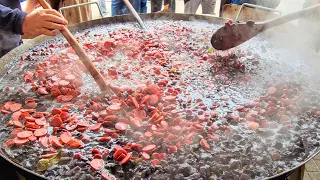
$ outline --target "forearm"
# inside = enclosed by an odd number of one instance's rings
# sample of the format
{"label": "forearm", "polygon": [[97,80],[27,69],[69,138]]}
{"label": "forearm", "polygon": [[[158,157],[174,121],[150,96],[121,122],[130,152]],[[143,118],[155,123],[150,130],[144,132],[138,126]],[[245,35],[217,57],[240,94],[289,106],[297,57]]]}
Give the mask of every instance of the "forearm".
{"label": "forearm", "polygon": [[22,24],[24,19],[27,14],[28,13],[23,12],[18,9],[11,9],[7,7],[0,4],[0,29],[4,30],[5,31],[12,32],[16,34],[23,34],[22,29]]}

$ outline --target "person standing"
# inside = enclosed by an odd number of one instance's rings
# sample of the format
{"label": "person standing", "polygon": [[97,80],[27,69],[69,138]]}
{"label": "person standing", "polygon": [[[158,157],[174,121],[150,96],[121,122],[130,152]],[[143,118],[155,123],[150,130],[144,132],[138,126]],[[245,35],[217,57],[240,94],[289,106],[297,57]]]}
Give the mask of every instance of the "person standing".
{"label": "person standing", "polygon": [[101,8],[101,10],[104,16],[108,16],[107,15],[106,3],[105,0],[99,0],[99,4]]}
{"label": "person standing", "polygon": [[164,1],[164,5],[170,4],[169,5],[168,13],[169,12],[175,13],[173,12],[175,12],[175,8],[176,4],[175,0],[155,0],[151,0],[151,12],[157,12],[161,11],[162,7],[162,5],[163,1]]}
{"label": "person standing", "polygon": [[22,44],[21,35],[27,35],[31,37],[35,37],[43,34],[51,36],[55,36],[57,34],[54,30],[63,30],[68,23],[61,14],[54,10],[50,9],[38,9],[34,10],[37,4],[38,4],[36,0],[28,0],[26,5],[25,12],[22,11],[20,1],[18,0],[0,0],[0,57],[1,57],[16,47]]}
{"label": "person standing", "polygon": [[184,5],[185,5],[184,9],[184,13],[187,14],[196,14],[196,13],[198,9],[200,4],[201,4],[202,8],[202,14],[214,14],[215,4],[216,0],[184,0]]}
{"label": "person standing", "polygon": [[[112,0],[112,6],[111,4],[112,10],[112,16],[127,14],[131,13],[130,12],[129,10],[123,1],[124,0]],[[147,0],[129,0],[132,5],[137,12],[138,13],[147,13]]]}

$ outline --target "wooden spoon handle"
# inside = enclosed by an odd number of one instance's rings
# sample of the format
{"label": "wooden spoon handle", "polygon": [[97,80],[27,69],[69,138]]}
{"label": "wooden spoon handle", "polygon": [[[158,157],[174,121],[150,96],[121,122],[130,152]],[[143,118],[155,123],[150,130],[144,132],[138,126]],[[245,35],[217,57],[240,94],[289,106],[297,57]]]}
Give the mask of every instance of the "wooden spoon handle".
{"label": "wooden spoon handle", "polygon": [[[60,31],[65,38],[69,43],[79,57],[82,62],[92,76],[99,86],[102,92],[106,92],[110,90],[108,86],[104,80],[102,76],[97,70],[91,61],[88,57],[85,52],[78,43],[77,41],[71,33],[68,28],[64,28],[66,29]],[[37,0],[41,6],[45,9],[52,9],[50,5],[44,0]]]}
{"label": "wooden spoon handle", "polygon": [[129,1],[130,0],[123,0],[126,5],[130,11],[137,20],[139,24],[143,30],[146,30],[146,26],[145,25],[141,19],[139,15],[136,11],[132,5]]}
{"label": "wooden spoon handle", "polygon": [[[273,19],[263,22],[264,25],[265,23],[266,29],[270,28],[286,23],[290,21],[296,20],[296,19],[308,16],[316,12],[317,10],[320,11],[320,3],[313,6],[291,13]],[[258,22],[257,24],[259,24]]]}

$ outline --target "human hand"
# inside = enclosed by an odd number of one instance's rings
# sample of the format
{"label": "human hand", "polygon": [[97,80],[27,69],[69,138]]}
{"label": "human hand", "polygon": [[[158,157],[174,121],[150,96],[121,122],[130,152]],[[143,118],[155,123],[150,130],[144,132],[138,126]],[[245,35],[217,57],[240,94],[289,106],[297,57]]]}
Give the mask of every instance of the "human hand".
{"label": "human hand", "polygon": [[58,33],[52,30],[64,30],[66,25],[68,24],[67,20],[65,20],[63,16],[55,10],[49,9],[36,9],[26,16],[23,22],[22,27],[22,32],[29,35],[34,36],[38,36],[42,34],[50,36],[54,36]]}

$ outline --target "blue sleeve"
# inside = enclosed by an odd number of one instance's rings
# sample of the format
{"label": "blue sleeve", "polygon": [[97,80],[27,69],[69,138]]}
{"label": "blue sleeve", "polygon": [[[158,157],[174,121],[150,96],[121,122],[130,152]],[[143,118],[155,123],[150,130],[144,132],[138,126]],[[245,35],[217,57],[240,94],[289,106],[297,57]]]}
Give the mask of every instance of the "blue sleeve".
{"label": "blue sleeve", "polygon": [[0,29],[6,31],[12,32],[15,34],[23,34],[22,29],[22,24],[24,20],[27,13],[20,11],[22,10],[16,9],[12,9],[7,7],[0,4]]}

